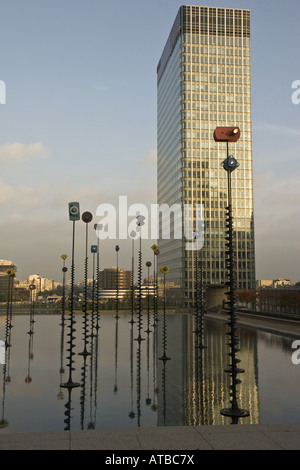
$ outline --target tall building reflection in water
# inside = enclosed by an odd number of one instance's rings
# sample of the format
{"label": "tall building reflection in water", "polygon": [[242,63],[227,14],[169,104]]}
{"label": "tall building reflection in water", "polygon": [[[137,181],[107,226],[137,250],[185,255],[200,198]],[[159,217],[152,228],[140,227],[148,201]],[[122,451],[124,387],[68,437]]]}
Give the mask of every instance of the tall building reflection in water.
{"label": "tall building reflection in water", "polygon": [[[228,401],[229,378],[225,370],[228,366],[228,357],[226,353],[226,344],[227,338],[225,334],[220,334],[219,328],[214,328],[214,323],[208,320],[205,326],[205,343],[208,347],[204,350],[195,348],[194,320],[192,316],[182,315],[175,315],[168,318],[168,354],[172,359],[164,366],[161,361],[157,361],[157,376],[159,391],[157,425],[207,425],[230,424],[232,419],[220,415],[220,407]],[[241,348],[240,357],[245,368],[242,382],[239,386],[239,402],[241,407],[246,408],[250,411],[250,416],[239,422],[245,424],[259,424],[258,363],[256,332],[251,330],[241,330],[240,334]],[[160,335],[158,341],[159,345],[161,341]],[[220,328],[227,326],[220,324]]]}

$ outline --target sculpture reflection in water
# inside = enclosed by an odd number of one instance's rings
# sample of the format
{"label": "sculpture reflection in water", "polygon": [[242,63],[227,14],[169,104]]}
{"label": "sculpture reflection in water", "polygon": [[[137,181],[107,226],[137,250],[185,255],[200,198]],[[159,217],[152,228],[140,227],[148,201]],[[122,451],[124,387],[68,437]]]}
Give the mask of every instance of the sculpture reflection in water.
{"label": "sculpture reflection in water", "polygon": [[149,261],[146,262],[147,270],[147,275],[148,273],[147,282],[147,327],[146,332],[149,338],[149,333],[151,333],[150,326],[150,273],[149,273],[151,265],[153,264]]}
{"label": "sculpture reflection in water", "polygon": [[158,358],[164,362],[170,359],[170,357],[168,357],[166,353],[167,349],[167,332],[166,311],[166,279],[165,277],[169,270],[169,266],[163,266],[159,269],[163,274],[163,334],[162,332],[163,338],[163,352],[162,357]]}
{"label": "sculpture reflection in water", "polygon": [[133,388],[134,378],[134,358],[133,349],[134,351],[133,344],[134,346],[133,339],[133,322],[134,324],[132,312],[131,315],[131,319],[129,323],[131,324],[130,331],[130,383],[130,399],[131,397],[130,404],[130,410],[128,414],[129,417],[132,421],[135,417],[134,404],[134,392]]}
{"label": "sculpture reflection in water", "polygon": [[[157,330],[156,328],[150,336],[148,331],[146,341],[146,350],[141,346],[145,344],[140,341],[136,343],[136,403],[136,411],[134,408],[134,389],[133,385],[134,379],[134,356],[133,352],[134,348],[133,333],[133,326],[132,324],[130,334],[130,392],[131,402],[130,411],[128,415],[133,421],[136,417],[137,428],[141,426],[142,410],[142,395],[145,390],[145,405],[153,412],[157,412],[157,395],[159,392],[156,381],[157,343]],[[152,376],[153,398],[151,398],[150,387],[150,371],[152,365]],[[152,342],[152,359],[150,354],[151,346],[151,340]],[[143,353],[146,352],[146,354],[146,358],[143,358]],[[146,375],[145,381],[142,378]],[[142,366],[146,363],[146,368]]]}
{"label": "sculpture reflection in water", "polygon": [[114,385],[113,390],[115,395],[118,391],[118,382],[117,378],[118,368],[118,337],[119,325],[118,321],[119,319],[119,315],[116,315],[115,318],[115,348],[114,355],[115,359],[114,364]]}
{"label": "sculpture reflection in water", "polygon": [[6,272],[8,276],[8,286],[7,303],[5,323],[5,338],[4,345],[1,345],[1,348],[4,348],[4,354],[1,354],[1,358],[3,359],[3,375],[2,398],[2,411],[0,423],[0,428],[4,428],[9,424],[5,417],[5,408],[6,388],[6,384],[10,384],[11,380],[9,369],[10,363],[10,356],[12,340],[11,336],[12,328],[13,328],[12,321],[12,309],[13,289],[15,273],[15,269],[9,268]]}
{"label": "sculpture reflection in water", "polygon": [[166,310],[166,275],[169,271],[169,266],[163,266],[159,269],[163,274],[163,324],[162,341],[163,353],[159,360],[163,361],[162,376],[162,389],[163,393],[162,397],[163,409],[163,424],[166,425],[166,363],[170,358],[167,354],[167,333]]}
{"label": "sculpture reflection in water", "polygon": [[9,421],[5,418],[5,411],[6,389],[6,385],[10,383],[11,379],[9,372],[10,354],[10,349],[11,348],[7,347],[6,348],[3,367],[3,375],[2,380],[3,378],[2,391],[2,408],[0,424],[0,429],[8,426],[9,425]]}
{"label": "sculpture reflection in water", "polygon": [[28,384],[32,382],[32,378],[30,372],[31,361],[32,361],[34,357],[33,350],[34,325],[35,321],[34,316],[34,309],[35,305],[34,294],[36,287],[33,283],[29,286],[30,292],[31,301],[30,306],[30,325],[28,333],[29,337],[28,352],[28,364],[27,375],[25,379],[25,383],[29,383]]}
{"label": "sculpture reflection in water", "polygon": [[198,259],[198,250],[196,250],[195,267],[195,331],[194,329],[195,337],[195,347],[203,349],[207,347],[204,344],[204,318],[205,310],[204,301],[203,278],[203,261]]}
{"label": "sculpture reflection in water", "polygon": [[80,429],[96,429],[97,413],[97,395],[98,373],[99,340],[99,330],[96,330],[96,332],[92,337],[90,343],[91,346],[89,355],[84,355],[84,361],[81,370],[81,381],[80,410]]}
{"label": "sculpture reflection in water", "polygon": [[[100,429],[138,426],[176,426],[210,424],[228,424],[228,418],[220,415],[220,406],[226,398],[230,379],[224,371],[227,362],[226,323],[205,317],[204,341],[208,348],[196,348],[194,338],[194,316],[189,314],[167,314],[167,355],[172,359],[165,362],[159,359],[163,352],[163,320],[161,311],[159,326],[148,335],[144,333],[146,340],[140,343],[136,341],[137,324],[129,324],[130,314],[122,313],[118,322],[118,333],[116,337],[116,323],[113,312],[103,315],[99,336],[95,336],[90,344],[92,354],[87,357],[85,381],[77,380],[83,360],[80,356],[76,355],[74,379],[85,386],[85,401],[81,402],[81,395],[71,388],[60,388],[65,397],[53,404],[53,397],[57,396],[57,386],[61,382],[60,366],[63,362],[61,356],[60,315],[36,315],[34,339],[34,377],[29,389],[24,383],[22,370],[27,366],[23,351],[27,352],[27,346],[29,338],[27,324],[29,316],[17,315],[13,317],[11,357],[6,363],[6,370],[1,369],[1,392],[3,385],[3,374],[13,376],[10,385],[5,381],[5,410],[4,419],[10,422],[9,432],[36,431],[50,430],[92,428]],[[290,363],[290,352],[287,347],[282,349],[280,337],[276,338],[278,343],[269,342],[274,336],[240,328],[241,358],[247,368],[239,391],[241,407],[251,410],[251,416],[243,419],[243,423],[255,424],[260,422],[260,396],[266,397],[266,361],[273,351],[279,355],[279,364]],[[277,370],[278,380],[276,398],[286,383],[282,378],[286,368]],[[282,392],[282,411],[286,408],[285,403],[290,402],[291,389]],[[78,313],[77,328],[80,335],[83,327],[83,316]],[[113,392],[115,381],[116,364],[118,368],[117,395]],[[270,409],[274,401],[271,395],[266,402]],[[2,316],[0,323],[2,338],[5,326]],[[297,375],[297,368],[291,365],[290,374]],[[18,418],[17,411],[22,405],[22,421]],[[81,341],[77,341],[74,351],[81,350]],[[266,411],[263,407],[262,415],[266,424]],[[66,362],[64,378],[69,376]],[[118,350],[117,365],[113,354]],[[39,418],[36,409],[44,411]],[[299,398],[293,397],[295,404],[299,403]],[[258,356],[267,350],[266,357]],[[63,354],[67,355],[68,343]],[[261,387],[258,395],[258,379]],[[262,369],[259,376],[258,363]],[[258,340],[264,342],[257,347]],[[55,357],[57,366],[53,368]],[[21,371],[21,386],[19,381]]]}
{"label": "sculpture reflection in water", "polygon": [[154,255],[153,262],[153,328],[157,327],[158,323],[158,284],[157,263],[157,258],[160,253],[158,246],[154,244],[154,245],[150,246],[153,251],[153,257]]}

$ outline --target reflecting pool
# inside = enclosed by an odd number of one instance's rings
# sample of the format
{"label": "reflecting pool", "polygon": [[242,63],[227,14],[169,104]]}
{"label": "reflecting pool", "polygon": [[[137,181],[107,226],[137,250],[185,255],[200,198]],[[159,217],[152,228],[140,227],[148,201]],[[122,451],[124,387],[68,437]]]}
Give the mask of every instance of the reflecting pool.
{"label": "reflecting pool", "polygon": [[[166,318],[165,338],[163,334],[163,323],[161,315],[156,329],[150,324],[150,332],[146,332],[147,320],[145,314],[142,319],[142,340],[138,342],[138,323],[130,323],[130,315],[122,314],[117,319],[113,313],[100,315],[99,330],[90,324],[86,347],[89,354],[81,355],[84,349],[84,324],[82,315],[75,315],[74,352],[71,376],[78,387],[66,388],[60,386],[68,380],[70,372],[68,365],[68,336],[70,316],[66,315],[64,325],[60,315],[35,315],[34,322],[30,322],[30,315],[13,315],[9,346],[4,363],[0,365],[1,406],[0,433],[73,429],[94,429],[181,425],[231,424],[231,419],[220,414],[222,408],[230,406],[229,387],[230,376],[224,370],[228,365],[227,326],[221,321],[206,318],[204,324],[204,349],[195,348],[194,315],[168,314]],[[239,326],[240,350],[238,356],[245,371],[240,377],[242,381],[238,388],[239,406],[250,411],[250,417],[239,419],[239,424],[267,424],[300,422],[300,365],[294,365],[291,360],[292,352],[291,346],[294,338]],[[3,342],[7,332],[6,315],[0,315],[0,338]],[[162,361],[163,346],[169,360]]]}

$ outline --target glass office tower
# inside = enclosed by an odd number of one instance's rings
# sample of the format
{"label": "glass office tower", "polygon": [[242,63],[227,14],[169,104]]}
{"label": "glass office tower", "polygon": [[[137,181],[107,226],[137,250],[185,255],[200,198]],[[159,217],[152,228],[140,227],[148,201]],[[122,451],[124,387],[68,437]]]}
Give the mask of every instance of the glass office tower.
{"label": "glass office tower", "polygon": [[[255,267],[253,201],[251,90],[250,35],[250,14],[248,10],[191,6],[182,6],[179,10],[157,67],[158,159],[158,204],[162,207],[182,207],[182,237],[175,237],[172,228],[168,239],[161,229],[158,244],[160,251],[158,264],[169,266],[168,280],[173,282],[177,288],[179,302],[188,307],[193,305],[195,290],[195,256],[202,260],[204,285],[208,288],[224,285],[228,278],[226,263],[225,229],[227,198],[227,173],[221,165],[226,156],[226,143],[215,143],[213,136],[215,128],[221,126],[238,126],[242,132],[238,143],[229,144],[229,153],[237,159],[239,166],[232,174],[232,199],[236,261],[237,289],[255,289]],[[184,225],[186,221],[185,204],[194,220],[193,227],[196,232],[196,207],[203,205],[204,213],[204,243],[201,249],[187,249],[188,241],[184,232]],[[160,225],[169,214],[162,211]]]}

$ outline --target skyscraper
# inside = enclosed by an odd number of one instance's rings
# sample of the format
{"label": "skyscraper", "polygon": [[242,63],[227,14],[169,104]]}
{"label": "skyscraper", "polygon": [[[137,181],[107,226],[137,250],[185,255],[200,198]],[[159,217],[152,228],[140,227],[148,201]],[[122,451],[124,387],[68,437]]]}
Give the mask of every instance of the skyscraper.
{"label": "skyscraper", "polygon": [[[214,142],[213,131],[219,126],[238,126],[242,132],[238,142],[229,146],[229,151],[237,160],[240,166],[232,175],[232,202],[234,222],[234,236],[236,259],[237,289],[255,289],[255,262],[253,208],[251,84],[250,33],[250,14],[248,10],[191,6],[182,6],[179,10],[157,67],[158,195],[158,205],[166,204],[170,209],[175,204],[190,207],[193,218],[193,229],[197,230],[196,219],[196,205],[204,207],[204,243],[201,250],[187,249],[187,241],[184,236],[175,238],[172,229],[168,240],[160,229],[159,250],[159,265],[169,265],[168,279],[173,281],[178,285],[179,298],[186,307],[194,304],[195,284],[195,266],[196,252],[203,264],[203,280],[206,287],[211,288],[224,285],[227,280],[225,228],[227,199],[227,173],[221,165],[226,156],[226,144]],[[166,217],[162,211],[162,220]]]}

